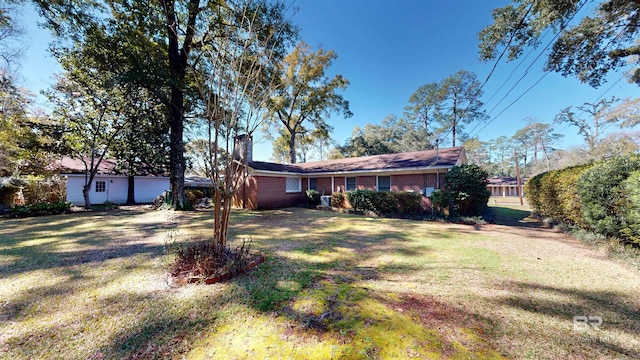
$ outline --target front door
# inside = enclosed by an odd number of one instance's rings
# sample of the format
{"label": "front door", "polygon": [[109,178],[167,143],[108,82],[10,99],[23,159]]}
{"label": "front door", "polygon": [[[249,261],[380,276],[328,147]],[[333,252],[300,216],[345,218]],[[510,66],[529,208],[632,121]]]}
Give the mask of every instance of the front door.
{"label": "front door", "polygon": [[93,186],[93,190],[90,195],[90,200],[92,204],[102,204],[108,201],[108,187],[109,183],[108,180],[95,180]]}

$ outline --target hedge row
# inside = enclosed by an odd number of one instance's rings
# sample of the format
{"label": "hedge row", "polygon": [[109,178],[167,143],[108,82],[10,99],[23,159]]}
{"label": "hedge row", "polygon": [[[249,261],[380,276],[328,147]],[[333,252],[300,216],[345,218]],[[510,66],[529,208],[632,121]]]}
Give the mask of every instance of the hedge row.
{"label": "hedge row", "polygon": [[603,235],[620,239],[624,242],[640,244],[640,154],[624,158],[619,157],[593,164],[566,168],[537,175],[528,181],[525,188],[527,198],[534,211],[541,215]]}
{"label": "hedge row", "polygon": [[56,201],[52,202],[45,202],[32,204],[28,205],[12,206],[10,209],[10,216],[15,217],[23,217],[38,216],[58,214],[64,213],[70,210],[71,204],[67,202],[63,201]]}
{"label": "hedge row", "polygon": [[366,190],[357,190],[346,193],[347,200],[355,210],[364,211],[371,211],[380,214],[416,214],[424,211],[421,205],[422,197],[421,193],[401,192],[381,192]]}

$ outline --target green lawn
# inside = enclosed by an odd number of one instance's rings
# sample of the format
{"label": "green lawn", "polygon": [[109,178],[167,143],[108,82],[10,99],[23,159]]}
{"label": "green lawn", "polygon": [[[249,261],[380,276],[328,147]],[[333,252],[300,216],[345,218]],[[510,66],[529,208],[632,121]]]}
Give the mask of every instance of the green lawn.
{"label": "green lawn", "polygon": [[[173,257],[164,251],[167,244],[206,237],[211,216],[204,212],[173,212],[113,211],[0,221],[0,358],[15,359],[60,358],[66,359],[147,358],[243,359],[284,358],[316,359],[417,358],[637,358],[640,354],[640,273],[550,229],[541,229],[526,219],[527,209],[515,205],[506,207],[494,206],[496,221],[507,225],[472,226],[366,217],[300,209],[255,212],[239,211],[232,215],[232,238],[252,240],[252,248],[264,251],[269,259],[253,272],[222,284],[174,286],[165,272]],[[574,330],[574,316],[599,316],[603,321],[599,330],[585,325]]]}

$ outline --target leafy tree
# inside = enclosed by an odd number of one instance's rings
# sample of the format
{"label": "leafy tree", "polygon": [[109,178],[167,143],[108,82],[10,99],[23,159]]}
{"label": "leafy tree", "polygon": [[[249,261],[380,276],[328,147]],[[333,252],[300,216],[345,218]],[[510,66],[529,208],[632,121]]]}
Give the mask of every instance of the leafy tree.
{"label": "leafy tree", "polygon": [[[262,38],[269,38],[274,50],[280,54],[284,52],[288,41],[298,31],[284,18],[284,7],[282,3],[263,0],[235,1],[205,0],[161,0],[157,1],[101,0],[76,0],[62,1],[34,0],[54,34],[63,41],[56,45],[55,52],[67,53],[66,46],[80,44],[86,51],[87,58],[91,58],[96,67],[96,71],[105,71],[117,74],[118,85],[134,85],[149,90],[164,106],[170,133],[170,155],[169,168],[173,207],[179,209],[185,207],[184,182],[185,165],[183,135],[187,115],[195,115],[202,106],[196,93],[194,81],[194,72],[211,70],[201,64],[204,50],[209,49],[219,37],[238,42],[243,40],[239,35],[246,23],[243,16],[250,7],[255,18],[253,23],[255,33]],[[227,37],[229,31],[234,31],[237,36]]]}
{"label": "leafy tree", "polygon": [[214,171],[219,171],[224,164],[222,160],[227,158],[228,154],[221,148],[218,149],[218,163],[214,165],[213,160],[215,149],[211,147],[211,144],[208,139],[201,138],[197,138],[186,144],[186,153],[188,158],[189,168],[197,175],[211,178]]}
{"label": "leafy tree", "polygon": [[[512,4],[492,11],[493,23],[481,31],[479,35],[480,43],[479,48],[480,58],[484,60],[495,59],[503,48],[507,51],[509,60],[519,58],[527,47],[538,48],[547,28],[559,33],[546,62],[545,70],[558,72],[565,76],[574,76],[584,82],[596,87],[603,83],[607,73],[618,69],[627,64],[625,60],[640,55],[640,47],[636,42],[639,28],[640,14],[640,3],[634,0],[610,0],[598,1],[591,15],[583,17],[576,25],[571,25],[572,20],[588,1],[556,1],[514,0]],[[640,83],[640,69],[636,68],[631,77],[631,82]]]}
{"label": "leafy tree", "polygon": [[465,149],[466,156],[469,163],[474,164],[486,168],[491,165],[490,153],[487,147],[487,143],[481,141],[476,137],[466,140],[463,145]]}
{"label": "leafy tree", "polygon": [[15,0],[5,0],[0,8],[0,67],[3,71],[3,78],[8,75],[10,76],[17,65],[17,61],[23,54],[27,47],[24,41],[24,29],[18,20],[16,20],[16,5],[21,1]]}
{"label": "leafy tree", "polygon": [[441,95],[442,96],[439,83],[429,83],[421,86],[409,97],[409,104],[405,108],[405,117],[410,121],[416,122],[421,124],[428,142],[425,146],[425,148],[429,148],[432,146],[431,141],[432,132],[429,131],[430,125],[433,129],[433,123],[436,119],[438,107],[441,101]]}
{"label": "leafy tree", "polygon": [[[605,130],[612,124],[618,123],[620,119],[611,112],[611,105],[616,101],[615,97],[610,99],[603,99],[595,103],[585,103],[577,108],[580,113],[573,112],[570,107],[563,109],[554,119],[554,123],[571,125],[578,128],[578,134],[582,136],[587,144],[589,154],[593,153]],[[586,117],[581,116],[583,113]]]}
{"label": "leafy tree", "polygon": [[[329,133],[331,131],[331,127],[326,124],[325,125],[299,135],[299,140],[296,141],[296,154],[298,161],[303,162],[308,161],[312,151],[317,148],[320,153],[319,155],[320,161],[323,157],[322,148],[326,148],[331,139]],[[281,163],[290,163],[290,139],[291,135],[286,130],[281,129],[279,137],[272,142],[273,152],[272,157],[274,161]]]}
{"label": "leafy tree", "polygon": [[515,172],[513,166],[513,139],[506,136],[502,136],[494,140],[493,146],[495,162],[497,167],[497,171],[496,175],[503,176],[513,176]]}
{"label": "leafy tree", "polygon": [[438,110],[438,114],[437,119],[440,126],[438,130],[441,133],[450,132],[452,139],[452,146],[456,146],[456,139],[461,136],[458,134],[463,130],[464,124],[468,124],[474,121],[482,121],[486,119],[486,114],[482,107],[483,103],[480,100],[483,94],[479,82],[474,73],[465,70],[461,70],[442,81],[439,86],[439,98],[440,102],[436,105]]}
{"label": "leafy tree", "polygon": [[63,77],[59,77],[57,83],[52,90],[48,92],[49,101],[55,106],[53,115],[62,131],[62,140],[70,152],[71,156],[80,160],[84,163],[86,171],[83,192],[85,207],[89,208],[91,204],[89,194],[93,180],[101,163],[112,145],[121,133],[128,118],[124,113],[129,106],[124,100],[128,95],[126,89],[114,87],[107,91],[108,87],[98,81],[108,81],[97,74],[85,72],[79,69],[71,69]]}
{"label": "leafy tree", "polygon": [[627,99],[617,106],[611,111],[611,115],[621,120],[623,122],[619,125],[624,128],[634,127],[640,124],[640,97],[635,99]]}
{"label": "leafy tree", "polygon": [[366,124],[364,128],[355,127],[351,138],[347,139],[343,146],[337,146],[332,156],[333,158],[354,157],[384,154],[426,150],[431,148],[425,133],[418,124],[398,117],[394,115],[390,115],[384,118],[381,125],[373,124]]}
{"label": "leafy tree", "polygon": [[268,106],[270,111],[267,115],[270,124],[277,124],[288,133],[289,145],[289,163],[295,163],[297,159],[296,150],[296,141],[299,135],[303,136],[313,129],[324,128],[329,129],[324,118],[333,112],[341,112],[346,117],[353,116],[349,109],[349,103],[336,91],[346,88],[350,83],[339,74],[332,78],[327,77],[325,73],[328,68],[337,57],[333,50],[327,51],[321,48],[313,53],[307,43],[301,42],[283,60],[279,69],[275,95],[270,100]]}
{"label": "leafy tree", "polygon": [[551,171],[551,155],[554,150],[553,146],[560,138],[564,136],[563,134],[555,133],[551,124],[539,123],[534,123],[527,126],[526,129],[530,132],[534,147],[534,161],[536,161],[538,152],[541,151],[544,157],[547,171]]}
{"label": "leafy tree", "polygon": [[130,105],[123,115],[127,117],[120,136],[117,136],[111,150],[112,155],[118,160],[117,166],[121,169],[125,169],[128,175],[127,204],[135,204],[135,184],[134,177],[143,174],[165,174],[168,168],[169,150],[169,137],[167,133],[168,126],[164,117],[164,108],[160,102],[145,89],[136,88],[132,90],[124,101]]}

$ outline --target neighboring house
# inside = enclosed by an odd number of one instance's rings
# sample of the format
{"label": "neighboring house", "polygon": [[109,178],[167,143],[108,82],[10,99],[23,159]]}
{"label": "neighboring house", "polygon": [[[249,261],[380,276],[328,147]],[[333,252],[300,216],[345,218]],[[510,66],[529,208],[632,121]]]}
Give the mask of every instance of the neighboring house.
{"label": "neighboring house", "polygon": [[493,177],[489,179],[487,187],[491,192],[491,196],[501,196],[505,197],[510,196],[520,196],[521,193],[524,194],[524,185],[527,179],[523,177],[520,181],[520,187],[518,187],[518,183],[517,178],[509,177]]}
{"label": "neighboring house", "polygon": [[358,189],[380,191],[401,191],[418,192],[425,195],[423,205],[429,208],[431,204],[427,197],[436,189],[441,189],[443,182],[443,176],[452,166],[466,164],[466,155],[463,147],[445,148],[444,149],[381,155],[325,161],[294,164],[282,164],[266,162],[252,161],[252,149],[251,138],[246,141],[245,135],[238,138],[238,149],[245,147],[249,170],[249,174],[241,190],[234,200],[234,206],[250,209],[270,209],[297,205],[305,202],[305,191],[309,189],[317,190],[321,195],[330,195],[335,191],[346,192]]}
{"label": "neighboring house", "polygon": [[[127,202],[128,182],[128,173],[117,169],[115,159],[103,159],[93,180],[89,195],[91,204],[102,204],[106,202],[122,204]],[[85,164],[80,160],[65,156],[58,165],[61,173],[67,179],[66,190],[66,201],[79,206],[84,206],[84,199],[82,191],[85,181]],[[164,174],[154,174],[148,170],[143,170],[145,175],[134,176],[134,198],[137,203],[150,203],[157,197],[170,189],[169,177]],[[205,177],[193,176],[186,176],[185,181],[185,188],[211,188],[211,180]]]}
{"label": "neighboring house", "polygon": [[[127,202],[128,182],[128,176],[126,171],[117,170],[116,161],[112,159],[103,159],[98,168],[90,189],[89,196],[91,204],[101,204],[108,202],[119,204],[123,204]],[[85,164],[80,160],[66,156],[62,158],[59,165],[61,173],[67,180],[67,188],[66,201],[79,206],[84,205],[84,199],[82,191],[85,181]],[[154,199],[165,191],[169,189],[169,177],[162,175],[158,175],[147,173],[144,175],[134,177],[134,195],[136,203],[151,203]]]}

